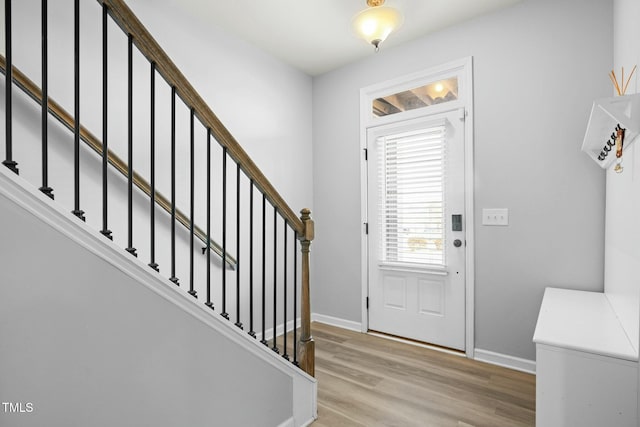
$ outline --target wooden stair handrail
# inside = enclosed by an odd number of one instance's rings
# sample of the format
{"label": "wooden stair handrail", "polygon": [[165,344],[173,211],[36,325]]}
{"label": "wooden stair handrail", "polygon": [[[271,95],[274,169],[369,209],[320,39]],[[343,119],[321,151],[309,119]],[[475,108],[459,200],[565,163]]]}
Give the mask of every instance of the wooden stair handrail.
{"label": "wooden stair handrail", "polygon": [[[42,92],[40,88],[17,68],[12,65],[12,81],[32,99],[41,105],[42,101]],[[68,129],[73,132],[75,127],[74,117],[69,113],[54,100],[49,97],[48,102],[49,113]],[[101,156],[103,148],[102,142],[81,124],[80,129],[80,138],[92,149]],[[128,165],[122,159],[109,149],[107,153],[107,161],[125,177],[128,173]],[[133,170],[133,183],[150,198],[151,194],[150,184],[139,174]],[[171,202],[159,192],[155,190],[155,199],[157,204],[167,212],[171,213]],[[176,220],[186,228],[190,230],[190,220],[184,213],[176,208]],[[194,235],[207,246],[207,234],[201,228],[194,224]],[[216,241],[210,240],[211,249],[222,259],[223,249]],[[237,263],[236,259],[227,253],[225,259],[228,266],[234,270]],[[0,72],[6,74],[6,58],[0,54]]]}
{"label": "wooden stair handrail", "polygon": [[220,145],[227,148],[228,153],[260,191],[265,195],[267,199],[296,232],[299,236],[304,234],[304,225],[302,221],[288,205],[248,155],[209,107],[203,99],[135,15],[123,0],[96,0],[102,5],[106,6],[109,14],[115,22],[125,33],[133,37],[133,42],[138,49],[151,63],[155,63],[158,72],[170,86],[175,88],[177,94],[188,107],[194,109],[195,114],[204,126],[211,130],[212,134]]}

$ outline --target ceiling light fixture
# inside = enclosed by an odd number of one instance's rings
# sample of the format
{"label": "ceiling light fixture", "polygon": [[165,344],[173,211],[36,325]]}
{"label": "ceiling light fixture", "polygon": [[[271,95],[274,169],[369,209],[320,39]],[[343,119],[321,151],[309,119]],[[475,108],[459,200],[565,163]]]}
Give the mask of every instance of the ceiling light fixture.
{"label": "ceiling light fixture", "polygon": [[353,25],[358,36],[362,38],[375,47],[375,51],[379,52],[379,45],[388,37],[390,33],[396,29],[402,24],[403,20],[401,13],[396,9],[389,7],[383,5],[386,0],[367,0],[368,8],[358,13],[352,20]]}

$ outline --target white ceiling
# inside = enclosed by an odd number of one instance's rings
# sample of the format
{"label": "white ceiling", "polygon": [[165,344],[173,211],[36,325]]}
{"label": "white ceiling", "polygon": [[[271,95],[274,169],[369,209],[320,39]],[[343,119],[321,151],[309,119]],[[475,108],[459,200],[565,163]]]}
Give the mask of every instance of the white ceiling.
{"label": "white ceiling", "polygon": [[[366,7],[366,0],[273,0],[269,1],[249,0],[165,0],[195,17],[218,26],[263,49],[278,58],[310,75],[318,75],[375,53],[373,47],[355,36],[351,28],[351,18]],[[514,4],[521,0],[387,0],[386,5],[399,9],[404,14],[404,24],[380,46],[383,50],[485,13]]]}

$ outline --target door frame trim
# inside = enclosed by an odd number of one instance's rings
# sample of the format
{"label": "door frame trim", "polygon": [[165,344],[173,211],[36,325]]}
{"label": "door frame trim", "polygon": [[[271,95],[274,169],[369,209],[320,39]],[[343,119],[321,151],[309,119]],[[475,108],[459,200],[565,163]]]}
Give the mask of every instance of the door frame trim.
{"label": "door frame trim", "polygon": [[[368,193],[367,163],[366,159],[367,135],[369,128],[433,114],[439,111],[463,107],[465,112],[464,133],[465,140],[464,161],[465,212],[464,226],[466,231],[465,276],[465,353],[468,358],[473,359],[475,346],[475,247],[474,204],[473,95],[473,57],[469,56],[464,58],[411,74],[362,88],[360,92],[360,140],[361,208],[361,324],[362,332],[367,332],[369,323],[367,306],[368,290],[368,236],[366,232]],[[460,90],[461,100],[396,114],[374,120],[371,116],[371,103],[373,99],[428,83],[454,73],[461,74],[465,79]]]}

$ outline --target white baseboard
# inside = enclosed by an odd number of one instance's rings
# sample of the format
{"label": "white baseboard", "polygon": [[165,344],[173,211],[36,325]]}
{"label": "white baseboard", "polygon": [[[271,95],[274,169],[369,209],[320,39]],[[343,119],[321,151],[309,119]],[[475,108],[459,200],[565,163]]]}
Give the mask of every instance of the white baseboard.
{"label": "white baseboard", "polygon": [[534,361],[520,358],[503,354],[480,349],[475,349],[475,355],[474,359],[480,361],[516,370],[528,373],[535,374],[536,372],[536,362]]}
{"label": "white baseboard", "polygon": [[295,424],[296,421],[295,421],[293,417],[286,420],[277,427],[307,427],[311,425],[316,419],[313,418],[309,420],[305,421],[298,425]]}
{"label": "white baseboard", "polygon": [[295,427],[295,425],[293,417],[290,418],[286,420],[277,427]]}
{"label": "white baseboard", "polygon": [[360,322],[358,322],[337,318],[332,316],[324,315],[316,313],[312,313],[312,321],[326,324],[358,332],[362,332],[362,326]]}

